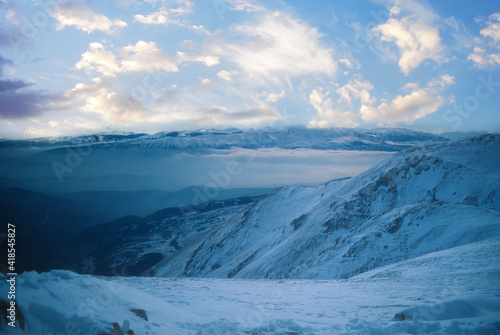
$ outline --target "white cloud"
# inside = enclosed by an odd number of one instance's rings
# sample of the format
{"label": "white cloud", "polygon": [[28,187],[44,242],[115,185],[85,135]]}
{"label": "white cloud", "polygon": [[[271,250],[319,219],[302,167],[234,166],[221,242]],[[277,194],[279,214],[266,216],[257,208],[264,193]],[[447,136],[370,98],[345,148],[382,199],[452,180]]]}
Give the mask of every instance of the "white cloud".
{"label": "white cloud", "polygon": [[89,72],[93,71],[97,71],[106,76],[115,77],[117,72],[121,72],[115,56],[112,52],[105,50],[103,45],[100,43],[94,42],[96,43],[90,43],[89,50],[85,52],[82,56],[81,60],[76,63],[75,67],[80,70],[83,69]]}
{"label": "white cloud", "polygon": [[[193,5],[190,0],[180,0],[176,1],[177,7],[168,8],[164,6],[157,11],[146,15],[138,14],[134,15],[134,21],[142,23],[146,25],[163,25],[167,26],[170,24],[181,26],[186,26],[189,24],[187,22],[182,20],[181,17],[185,16],[192,13],[192,9]],[[195,27],[200,27],[198,26],[192,26]]]}
{"label": "white cloud", "polygon": [[344,65],[348,68],[351,69],[353,68],[353,64],[346,58],[342,58],[344,59],[340,59],[339,62],[340,63]]}
{"label": "white cloud", "polygon": [[83,83],[79,83],[73,88],[63,92],[59,100],[52,105],[52,109],[65,110],[71,110],[76,108],[86,114],[98,116],[102,123],[107,124],[130,124],[144,121],[153,117],[154,113],[147,109],[140,103],[129,96],[112,91],[109,83],[104,82],[99,78],[94,78],[92,84],[88,85]]}
{"label": "white cloud", "polygon": [[[151,93],[155,101],[148,106],[134,99],[129,95],[114,91],[111,83],[95,78],[92,83],[79,83],[72,88],[61,93],[58,100],[48,106],[50,110],[61,112],[60,118],[54,119],[54,113],[44,124],[46,130],[55,127],[59,129],[69,129],[81,131],[83,129],[132,129],[136,131],[148,129],[158,131],[165,127],[188,128],[225,126],[259,127],[269,125],[272,121],[282,118],[279,114],[264,105],[256,107],[245,107],[246,103],[236,106],[230,104],[231,108],[224,107],[215,100],[210,101],[211,91],[197,85],[200,89],[194,94],[192,88],[178,89],[175,85],[168,89],[162,89]],[[207,78],[201,78],[201,86],[214,84]],[[42,125],[38,125],[36,129],[41,129]],[[216,106],[211,108],[205,106]],[[228,98],[224,97],[220,101]]]}
{"label": "white cloud", "polygon": [[500,52],[499,54],[491,53],[487,53],[485,49],[481,49],[480,47],[474,47],[474,53],[470,54],[467,59],[472,61],[474,62],[474,66],[478,68],[486,68],[491,65],[493,66],[498,65],[500,65]]}
{"label": "white cloud", "polygon": [[428,83],[427,86],[438,90],[443,89],[455,83],[455,79],[454,76],[451,76],[447,74],[443,74],[438,80],[434,80]]}
{"label": "white cloud", "polygon": [[61,92],[58,97],[46,106],[47,110],[58,111],[65,114],[60,114],[61,118],[54,120],[54,114],[50,115],[52,119],[47,123],[51,127],[62,127],[76,129],[99,128],[103,126],[114,126],[131,125],[136,123],[152,121],[156,114],[128,95],[121,94],[112,90],[112,84],[103,81],[99,78],[94,78],[91,84],[78,83],[71,89]]}
{"label": "white cloud", "polygon": [[106,88],[101,88],[96,95],[87,98],[84,105],[80,108],[84,113],[98,114],[104,122],[112,124],[132,124],[145,121],[153,116],[153,113],[132,98],[110,91]]}
{"label": "white cloud", "polygon": [[390,10],[390,15],[393,16],[397,16],[399,15],[401,10],[400,7],[396,6],[393,6]]}
{"label": "white cloud", "polygon": [[232,77],[231,72],[227,71],[221,71],[217,73],[217,77],[225,81],[231,81],[232,79]]}
{"label": "white cloud", "polygon": [[263,92],[263,94],[266,98],[266,101],[269,102],[276,102],[286,96],[285,90],[282,89],[279,93],[267,92]]}
{"label": "white cloud", "polygon": [[383,99],[377,105],[377,99],[369,93],[375,88],[370,82],[361,80],[361,76],[357,76],[346,84],[335,91],[339,99],[334,109],[333,96],[330,92],[323,93],[323,89],[314,89],[310,96],[310,102],[317,111],[317,118],[310,122],[310,125],[326,127],[327,126],[352,126],[361,122],[370,123],[376,123],[380,126],[393,125],[400,123],[412,124],[416,120],[433,113],[445,103],[440,94],[445,88],[454,83],[454,77],[446,74],[429,82],[425,88],[418,88],[417,83],[409,83],[403,86],[402,90],[409,93],[403,95],[399,95],[389,101]]}
{"label": "white cloud", "polygon": [[114,77],[117,73],[136,72],[151,72],[156,71],[177,72],[179,64],[186,62],[201,62],[210,67],[219,63],[218,57],[207,55],[196,55],[184,53],[178,53],[173,57],[157,47],[156,43],[152,42],[139,41],[134,45],[129,45],[118,50],[118,54],[122,55],[120,60],[116,55],[110,51],[106,50],[101,43],[91,43],[88,51],[82,54],[82,59],[75,65],[77,69],[82,69],[88,72],[95,71],[99,72],[105,76]]}
{"label": "white cloud", "polygon": [[17,25],[21,24],[20,23],[19,18],[19,13],[18,11],[13,9],[8,9],[5,16],[6,20],[7,20]]}
{"label": "white cloud", "polygon": [[378,106],[377,111],[377,117],[381,123],[391,125],[397,122],[403,122],[407,124],[411,124],[416,120],[424,117],[429,114],[434,113],[443,103],[442,97],[432,90],[423,88],[415,90],[411,93],[404,96],[399,95],[389,103],[385,102]]}
{"label": "white cloud", "polygon": [[355,127],[359,125],[355,120],[356,116],[351,111],[343,112],[338,109],[335,109],[332,98],[327,96],[331,95],[329,91],[325,92],[323,88],[319,87],[312,91],[309,97],[310,104],[315,108],[318,117],[309,122],[308,126],[313,127],[328,127],[332,126],[349,127]]}
{"label": "white cloud", "polygon": [[140,41],[133,45],[129,45],[123,48],[122,49],[124,56],[121,62],[121,67],[120,72],[145,72],[162,70],[168,72],[177,72],[179,62],[177,58],[166,53],[158,48],[155,42],[148,42]]}
{"label": "white cloud", "polygon": [[191,30],[200,35],[211,35],[210,31],[209,31],[202,25],[193,25],[188,27]]}
{"label": "white cloud", "polygon": [[373,85],[367,81],[361,81],[360,78],[355,78],[357,79],[350,80],[349,83],[341,87],[336,91],[340,96],[344,100],[350,104],[353,98],[359,99],[362,104],[373,104],[373,100],[370,96],[369,91],[373,89]]}
{"label": "white cloud", "polygon": [[376,119],[376,109],[372,106],[376,103],[376,99],[368,92],[374,88],[370,82],[366,81],[362,81],[360,75],[356,76],[345,85],[336,90],[336,92],[340,97],[339,104],[343,101],[350,105],[346,109],[353,110],[354,100],[359,104],[359,109],[358,114],[353,113],[352,116],[359,117],[366,122],[370,122]]}
{"label": "white cloud", "polygon": [[416,83],[408,83],[404,85],[401,89],[401,91],[405,92],[409,91],[413,91],[417,89],[418,88],[418,84]]}
{"label": "white cloud", "polygon": [[399,19],[395,17],[389,18],[386,23],[377,26],[371,30],[379,34],[382,41],[395,43],[399,50],[399,66],[402,72],[407,75],[414,69],[420,65],[425,59],[430,59],[438,61],[442,58],[441,53],[442,48],[438,28],[433,26],[433,21],[436,15],[421,5],[411,1],[395,1],[401,7],[391,8],[391,15],[397,16],[404,12],[410,12],[411,15],[406,16]]}
{"label": "white cloud", "polygon": [[252,12],[257,11],[261,11],[265,10],[265,8],[249,1],[243,0],[229,0],[230,5],[231,3],[231,8],[232,10],[241,11]]}
{"label": "white cloud", "polygon": [[211,84],[213,82],[209,79],[207,78],[202,78],[201,80],[201,84],[206,86]]}
{"label": "white cloud", "polygon": [[500,40],[500,13],[495,13],[491,15],[490,15],[488,20],[487,23],[487,27],[481,30],[480,33],[483,36],[492,38],[497,44]]}
{"label": "white cloud", "polygon": [[144,15],[138,14],[134,16],[134,20],[135,22],[139,22],[148,25],[167,25],[171,23],[175,24],[179,24],[180,22],[176,20],[174,20],[168,17],[168,12],[165,8],[161,8],[159,11],[151,13],[147,15]]}
{"label": "white cloud", "polygon": [[218,57],[209,55],[195,55],[187,53],[182,52],[178,52],[177,54],[177,58],[179,63],[186,62],[200,62],[205,63],[206,66],[211,67],[219,64],[220,62]]}
{"label": "white cloud", "polygon": [[53,17],[58,21],[57,30],[60,30],[67,26],[74,26],[78,29],[90,33],[96,30],[102,31],[111,34],[117,30],[126,27],[127,23],[121,20],[117,19],[112,20],[104,15],[91,11],[86,1],[84,0],[76,0],[63,3],[56,8],[52,14]]}
{"label": "white cloud", "polygon": [[475,43],[482,46],[475,46],[472,54],[468,55],[468,60],[471,60],[476,68],[486,68],[500,65],[500,54],[495,51],[500,49],[500,13],[497,13],[490,15],[486,23],[486,27],[479,32],[484,37],[474,39]]}
{"label": "white cloud", "polygon": [[190,40],[184,40],[181,44],[182,48],[186,50],[197,50],[198,48],[198,43],[196,41]]}
{"label": "white cloud", "polygon": [[312,74],[334,76],[337,66],[332,57],[333,50],[322,45],[318,31],[307,24],[299,21],[283,13],[278,12],[268,13],[258,15],[257,21],[237,26],[225,32],[214,33],[208,43],[208,49],[235,65],[250,78],[264,83],[269,82],[280,83],[283,79],[287,80],[292,77]]}

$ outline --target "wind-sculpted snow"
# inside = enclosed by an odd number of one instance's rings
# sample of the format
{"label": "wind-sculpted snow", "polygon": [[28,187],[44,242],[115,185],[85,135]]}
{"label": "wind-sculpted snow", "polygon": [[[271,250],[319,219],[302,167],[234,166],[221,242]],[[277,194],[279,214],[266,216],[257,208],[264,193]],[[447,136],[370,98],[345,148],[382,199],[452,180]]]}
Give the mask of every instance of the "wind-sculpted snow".
{"label": "wind-sculpted snow", "polygon": [[485,135],[481,137],[446,143],[437,143],[402,151],[375,167],[352,179],[338,180],[313,188],[294,186],[279,189],[246,209],[214,231],[155,266],[149,273],[155,276],[174,277],[178,276],[232,278],[304,278],[311,279],[348,278],[379,267],[438,251],[500,235],[500,136]]}
{"label": "wind-sculpted snow", "polygon": [[[357,334],[429,334],[438,335],[461,334],[497,334],[499,330],[500,305],[498,298],[500,291],[500,279],[498,268],[500,245],[500,238],[494,238],[430,254],[375,270],[346,280],[265,280],[115,277],[101,278],[57,270],[46,273],[25,272],[17,277],[17,304],[24,317],[24,330],[8,327],[0,317],[0,334],[38,335],[43,334],[75,334],[96,335],[129,334],[143,335],[188,334],[232,335],[237,334]],[[0,277],[0,288],[4,293],[8,289],[5,277]]]}

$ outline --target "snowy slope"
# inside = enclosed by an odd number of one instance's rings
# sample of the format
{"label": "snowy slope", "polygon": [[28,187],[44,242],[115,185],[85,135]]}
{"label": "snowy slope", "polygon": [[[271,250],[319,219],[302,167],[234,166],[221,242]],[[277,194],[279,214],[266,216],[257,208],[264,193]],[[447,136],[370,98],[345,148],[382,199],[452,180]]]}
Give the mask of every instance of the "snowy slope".
{"label": "snowy slope", "polygon": [[83,231],[69,239],[63,248],[56,251],[64,256],[63,260],[54,263],[54,267],[75,271],[79,273],[102,275],[139,275],[160,260],[197,240],[202,236],[239,212],[251,203],[256,201],[259,197],[245,197],[233,199],[214,201],[207,204],[201,210],[193,207],[177,207],[164,209],[145,217],[131,216],[126,216],[113,221],[96,225]]}
{"label": "snowy slope", "polygon": [[[122,277],[101,278],[79,275],[66,271],[53,271],[41,274],[33,272],[21,274],[17,279],[17,302],[25,318],[25,332],[8,328],[0,317],[0,334],[23,334],[27,335],[54,334],[120,334],[111,332],[115,322],[125,335],[131,329],[136,335],[151,334],[212,334],[217,335],[232,334],[381,334],[498,334],[500,330],[500,276],[498,265],[500,261],[500,237],[449,249],[395,264],[345,280],[260,280]],[[130,309],[141,309],[149,317],[147,321],[134,314]],[[0,278],[0,291],[7,292],[6,278]]]}
{"label": "snowy slope", "polygon": [[416,147],[400,152],[377,166],[352,179],[335,181],[315,188],[297,187],[282,188],[254,204],[197,242],[179,251],[151,269],[149,275],[169,277],[262,278],[347,278],[383,266],[434,252],[500,235],[500,136],[485,135],[481,137]]}

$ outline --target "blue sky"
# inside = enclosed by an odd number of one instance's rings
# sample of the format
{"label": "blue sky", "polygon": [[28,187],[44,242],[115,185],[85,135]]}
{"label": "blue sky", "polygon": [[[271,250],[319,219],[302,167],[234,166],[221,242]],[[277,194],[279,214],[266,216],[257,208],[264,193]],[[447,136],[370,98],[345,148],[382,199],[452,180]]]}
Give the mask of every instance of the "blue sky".
{"label": "blue sky", "polygon": [[224,0],[207,1],[187,0],[30,0],[16,1],[0,0],[0,137],[13,138],[72,135],[112,131],[155,132],[165,130],[236,127],[240,128],[300,125],[312,127],[402,127],[432,132],[480,130],[500,131],[500,7],[498,1],[445,0],[432,2],[411,0],[282,1]]}

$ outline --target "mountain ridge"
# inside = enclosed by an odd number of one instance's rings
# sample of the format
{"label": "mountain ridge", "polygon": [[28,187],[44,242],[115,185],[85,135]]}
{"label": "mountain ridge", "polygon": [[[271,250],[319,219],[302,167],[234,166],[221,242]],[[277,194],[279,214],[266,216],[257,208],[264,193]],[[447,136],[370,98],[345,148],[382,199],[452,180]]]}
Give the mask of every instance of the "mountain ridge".
{"label": "mountain ridge", "polygon": [[485,135],[475,138],[415,147],[400,152],[357,177],[312,188],[293,186],[279,189],[257,202],[221,226],[211,235],[181,251],[167,262],[161,262],[145,274],[172,277],[176,276],[230,278],[297,278],[320,279],[347,278],[378,267],[455,246],[473,242],[489,237],[500,235],[500,175],[498,171],[500,146],[500,136]]}
{"label": "mountain ridge", "polygon": [[60,148],[90,146],[94,148],[120,148],[129,147],[144,150],[192,150],[215,149],[223,150],[237,147],[245,149],[270,148],[294,149],[301,148],[321,150],[366,150],[397,151],[421,142],[438,141],[448,141],[447,137],[401,128],[377,128],[373,129],[351,128],[310,128],[295,126],[296,127],[280,128],[248,129],[249,130],[234,129],[219,130],[211,129],[202,129],[195,131],[185,131],[159,132],[154,134],[134,133],[112,134],[99,134],[70,137],[41,138],[25,140],[5,140],[0,143],[0,148],[30,148],[55,149]]}

